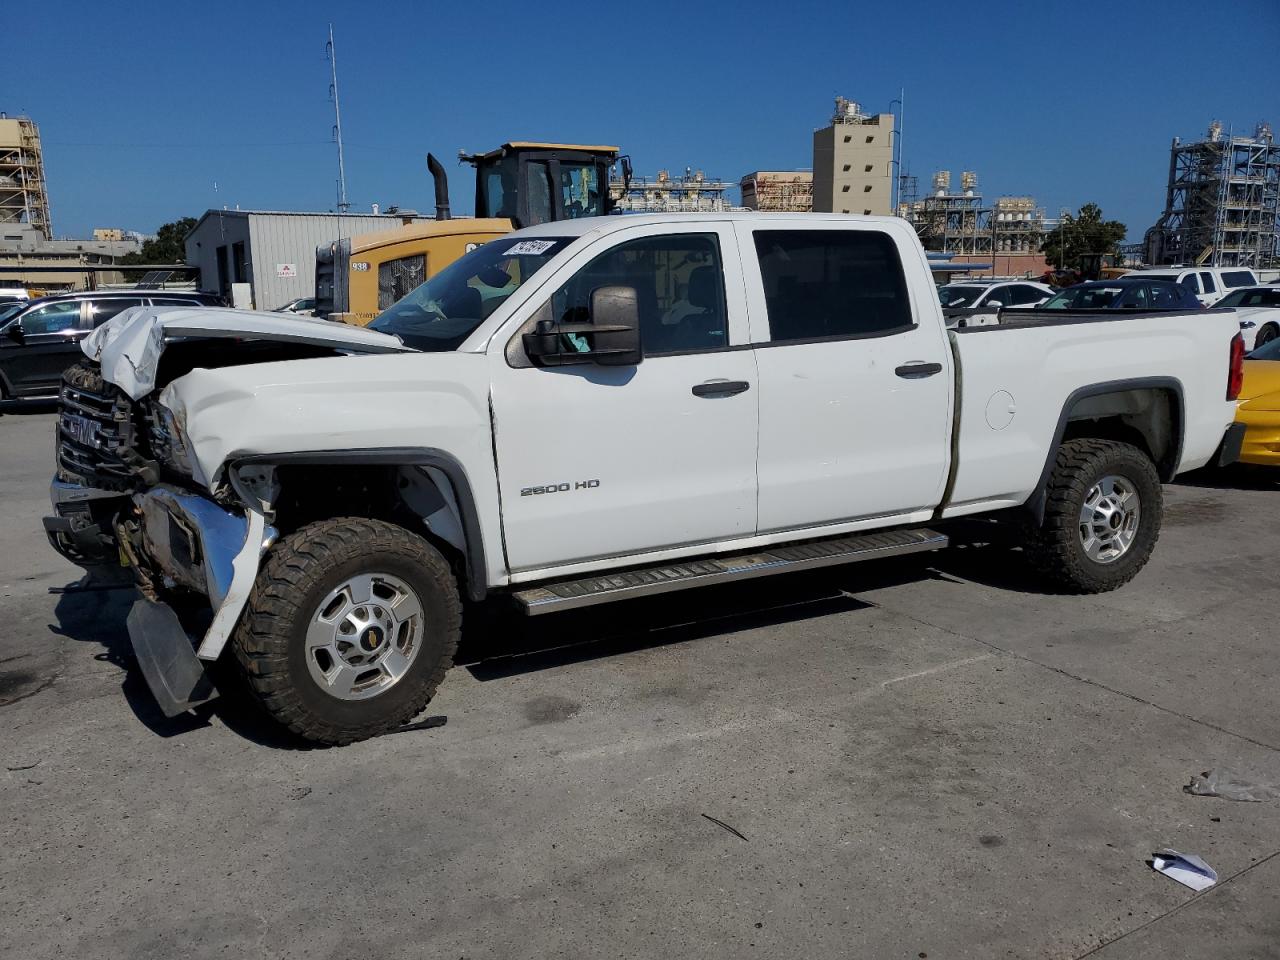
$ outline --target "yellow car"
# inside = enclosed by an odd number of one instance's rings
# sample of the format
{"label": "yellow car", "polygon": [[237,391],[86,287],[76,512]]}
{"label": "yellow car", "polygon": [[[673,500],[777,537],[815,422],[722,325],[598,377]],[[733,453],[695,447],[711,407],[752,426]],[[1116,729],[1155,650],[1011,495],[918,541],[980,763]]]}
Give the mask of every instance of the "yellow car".
{"label": "yellow car", "polygon": [[1250,353],[1244,363],[1243,385],[1238,400],[1236,422],[1244,424],[1246,429],[1240,456],[1240,462],[1270,466],[1280,466],[1280,338],[1267,343]]}

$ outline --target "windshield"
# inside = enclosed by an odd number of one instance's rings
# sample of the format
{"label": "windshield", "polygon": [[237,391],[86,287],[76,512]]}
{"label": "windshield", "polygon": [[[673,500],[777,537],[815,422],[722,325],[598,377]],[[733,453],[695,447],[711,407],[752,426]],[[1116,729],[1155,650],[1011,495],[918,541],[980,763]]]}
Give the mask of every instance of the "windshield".
{"label": "windshield", "polygon": [[27,301],[17,301],[19,302],[0,304],[0,326],[4,325],[27,305]]}
{"label": "windshield", "polygon": [[1110,307],[1123,292],[1121,287],[1096,286],[1082,285],[1063,290],[1042,304],[1040,309],[1098,309]]}
{"label": "windshield", "polygon": [[1248,355],[1248,359],[1255,360],[1268,360],[1275,361],[1280,360],[1280,338],[1272,340],[1257,348]]}
{"label": "windshield", "polygon": [[943,307],[956,308],[971,306],[984,291],[986,287],[967,285],[946,285],[938,289],[940,301]]}
{"label": "windshield", "polygon": [[516,290],[570,242],[573,238],[542,238],[521,240],[517,237],[494,240],[481,246],[451,264],[380,315],[369,325],[371,329],[398,336],[410,347],[429,352],[453,351]]}
{"label": "windshield", "polygon": [[1215,306],[1221,307],[1280,306],[1280,288],[1272,289],[1258,288],[1237,290],[1221,299]]}

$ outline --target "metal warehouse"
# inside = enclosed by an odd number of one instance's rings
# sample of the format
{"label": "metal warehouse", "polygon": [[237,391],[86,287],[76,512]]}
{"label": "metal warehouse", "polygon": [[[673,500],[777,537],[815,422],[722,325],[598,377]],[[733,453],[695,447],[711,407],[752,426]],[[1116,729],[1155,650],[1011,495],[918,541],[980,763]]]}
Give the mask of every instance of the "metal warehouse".
{"label": "metal warehouse", "polygon": [[[409,210],[401,214],[346,214],[212,209],[205,212],[185,240],[186,263],[200,269],[200,288],[230,297],[234,296],[236,306],[270,311],[298,297],[314,296],[316,247],[344,237],[386,230],[422,218]],[[233,289],[236,284],[248,285]]]}

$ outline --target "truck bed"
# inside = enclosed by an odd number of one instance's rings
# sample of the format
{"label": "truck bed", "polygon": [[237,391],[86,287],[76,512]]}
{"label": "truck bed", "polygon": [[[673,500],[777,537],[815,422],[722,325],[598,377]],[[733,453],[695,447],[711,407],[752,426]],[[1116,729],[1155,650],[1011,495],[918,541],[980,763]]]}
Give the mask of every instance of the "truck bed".
{"label": "truck bed", "polygon": [[[1172,474],[1202,466],[1212,458],[1234,407],[1225,397],[1231,341],[1239,326],[1232,310],[1160,311],[1061,312],[1047,319],[1043,310],[1002,311],[1000,323],[954,329],[949,334],[957,370],[957,411],[951,493],[942,516],[955,516],[1026,503],[1046,470],[1046,451],[1053,451],[1069,420],[1120,414],[1134,419],[1150,415],[1152,404],[1169,403],[1182,438],[1180,448],[1172,451]],[[1105,407],[1089,398],[1109,393],[1114,399]],[[1206,352],[1207,341],[1221,344],[1216,352]]]}

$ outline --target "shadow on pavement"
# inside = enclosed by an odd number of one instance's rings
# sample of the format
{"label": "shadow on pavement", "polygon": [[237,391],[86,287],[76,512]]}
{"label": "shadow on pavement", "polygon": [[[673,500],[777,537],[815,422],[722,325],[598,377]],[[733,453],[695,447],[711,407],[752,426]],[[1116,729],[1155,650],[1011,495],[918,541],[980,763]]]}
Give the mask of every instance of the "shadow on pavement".
{"label": "shadow on pavement", "polygon": [[159,709],[134,656],[125,621],[136,595],[131,580],[106,573],[88,573],[82,580],[51,590],[59,596],[54,610],[57,621],[49,626],[52,633],[78,642],[98,644],[103,650],[93,658],[115,665],[125,672],[121,692],[138,720],[155,735],[166,738],[181,735],[209,725],[215,714],[228,728],[248,740],[272,748],[296,749],[316,747],[274,724],[253,699],[234,664],[225,657],[209,671],[220,694],[216,700],[171,719]]}
{"label": "shadow on pavement", "polygon": [[[468,607],[456,663],[484,682],[616,656],[640,650],[867,609],[874,605],[856,595],[924,580],[958,578],[1016,592],[1045,593],[1044,586],[1028,571],[1009,529],[987,521],[949,524],[954,546],[949,550],[705,588],[531,618],[520,613],[513,604],[499,600]],[[122,692],[138,720],[159,737],[177,736],[209,725],[213,715],[242,738],[273,749],[323,749],[280,728],[261,708],[233,659],[225,655],[210,671],[221,696],[209,704],[173,719],[160,712],[134,657],[125,622],[135,594],[131,584],[90,575],[58,591],[54,634],[103,647],[96,657],[125,671]]]}
{"label": "shadow on pavement", "polygon": [[1280,489],[1280,469],[1249,464],[1235,464],[1225,468],[1204,468],[1181,475],[1170,485],[1195,488],[1214,489],[1275,491]]}

